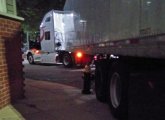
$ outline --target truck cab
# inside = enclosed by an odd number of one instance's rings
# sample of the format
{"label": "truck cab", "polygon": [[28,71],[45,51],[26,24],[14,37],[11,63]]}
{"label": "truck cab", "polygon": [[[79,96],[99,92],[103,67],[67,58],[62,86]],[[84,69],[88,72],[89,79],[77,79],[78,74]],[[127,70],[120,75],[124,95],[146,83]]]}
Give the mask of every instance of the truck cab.
{"label": "truck cab", "polygon": [[[76,48],[74,47],[76,44],[81,42],[79,38],[77,37],[81,30],[81,23],[80,16],[74,12],[72,11],[60,11],[52,10],[45,14],[45,15],[40,25],[40,41],[41,49],[36,49],[38,48],[32,49],[30,49],[28,55],[27,53],[27,57],[28,59],[30,64],[37,62],[44,63],[54,63],[52,64],[62,63],[66,67],[70,67],[75,64],[77,65],[81,65],[85,63],[86,63],[87,58],[82,50],[78,49],[74,49]],[[38,51],[36,55],[36,50]]]}

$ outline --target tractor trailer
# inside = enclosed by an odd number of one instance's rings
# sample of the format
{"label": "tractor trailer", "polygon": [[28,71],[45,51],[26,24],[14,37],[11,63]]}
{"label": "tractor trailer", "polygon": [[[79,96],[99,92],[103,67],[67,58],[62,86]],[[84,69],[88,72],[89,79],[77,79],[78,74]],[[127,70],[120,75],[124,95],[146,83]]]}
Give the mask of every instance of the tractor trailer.
{"label": "tractor trailer", "polygon": [[35,38],[37,38],[34,40],[29,42],[30,48],[26,53],[27,57],[27,61],[28,60],[30,64],[39,63],[45,63],[56,64],[61,63],[66,67],[70,67],[74,65],[79,66],[85,65],[85,63],[90,62],[92,56],[91,56],[87,54],[81,49],[77,49],[75,50],[73,45],[74,45],[80,42],[81,41],[77,41],[76,36],[77,38],[78,33],[83,34],[83,27],[80,23],[80,16],[74,12],[72,11],[63,11],[51,10],[45,14],[39,28],[40,28],[40,34],[37,33]]}
{"label": "tractor trailer", "polygon": [[[79,27],[76,30],[75,38],[72,42],[71,47],[71,52],[78,50],[83,52],[87,56],[91,56],[93,57],[96,69],[95,70],[95,86],[96,98],[101,101],[108,103],[111,109],[112,113],[116,116],[128,116],[128,100],[129,102],[128,92],[130,75],[132,72],[150,70],[163,68],[165,64],[165,1],[163,0],[66,0],[64,11],[72,11],[74,19],[78,16],[77,22],[76,22]],[[148,82],[151,89],[154,86],[152,82]],[[73,37],[72,33],[68,35]]]}

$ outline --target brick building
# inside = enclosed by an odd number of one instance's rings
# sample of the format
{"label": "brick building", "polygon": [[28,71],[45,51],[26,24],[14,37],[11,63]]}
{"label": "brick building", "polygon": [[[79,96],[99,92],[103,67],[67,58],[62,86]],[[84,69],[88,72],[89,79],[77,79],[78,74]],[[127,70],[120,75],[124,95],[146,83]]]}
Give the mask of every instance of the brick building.
{"label": "brick building", "polygon": [[17,99],[18,99],[22,98],[24,94],[24,89],[23,91],[24,86],[23,81],[24,80],[23,75],[22,55],[21,50],[21,45],[22,47],[21,40],[21,23],[23,20],[23,18],[17,16],[16,9],[16,1],[14,0],[0,0],[0,109],[9,104]]}

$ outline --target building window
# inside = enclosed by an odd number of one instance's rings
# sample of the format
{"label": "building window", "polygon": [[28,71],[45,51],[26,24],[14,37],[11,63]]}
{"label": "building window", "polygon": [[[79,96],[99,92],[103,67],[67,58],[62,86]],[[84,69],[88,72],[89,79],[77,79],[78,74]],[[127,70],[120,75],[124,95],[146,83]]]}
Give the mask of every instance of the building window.
{"label": "building window", "polygon": [[16,8],[15,10],[16,5],[15,4],[15,0],[6,0],[6,3],[7,13],[16,15]]}
{"label": "building window", "polygon": [[0,0],[0,12],[2,12],[8,14],[16,15],[17,14],[16,11],[16,1],[14,0]]}
{"label": "building window", "polygon": [[48,32],[45,32],[45,40],[50,40],[50,31],[46,31]]}

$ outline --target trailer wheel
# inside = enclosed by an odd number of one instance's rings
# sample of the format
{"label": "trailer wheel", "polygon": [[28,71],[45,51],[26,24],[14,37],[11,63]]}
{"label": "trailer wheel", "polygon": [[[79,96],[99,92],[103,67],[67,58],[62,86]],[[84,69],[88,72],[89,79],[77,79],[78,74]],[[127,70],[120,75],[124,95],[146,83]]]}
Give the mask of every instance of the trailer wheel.
{"label": "trailer wheel", "polygon": [[96,67],[95,74],[95,86],[96,98],[101,102],[106,102],[107,100],[107,91],[106,93],[107,89],[107,85],[108,73],[107,73],[108,71],[106,67],[108,67],[104,65],[106,64],[102,64],[103,63],[105,62],[102,62],[101,65],[99,65]]}
{"label": "trailer wheel", "polygon": [[66,53],[63,55],[63,65],[66,67],[71,67],[73,65],[72,56],[71,58],[70,54]]}
{"label": "trailer wheel", "polygon": [[29,64],[34,64],[34,59],[32,54],[28,54],[27,57]]}
{"label": "trailer wheel", "polygon": [[113,114],[114,114],[115,117],[122,118],[126,118],[127,120],[128,114],[128,90],[129,76],[128,67],[124,65],[119,63],[114,63],[116,64],[113,64],[109,73],[109,93],[108,102]]}

